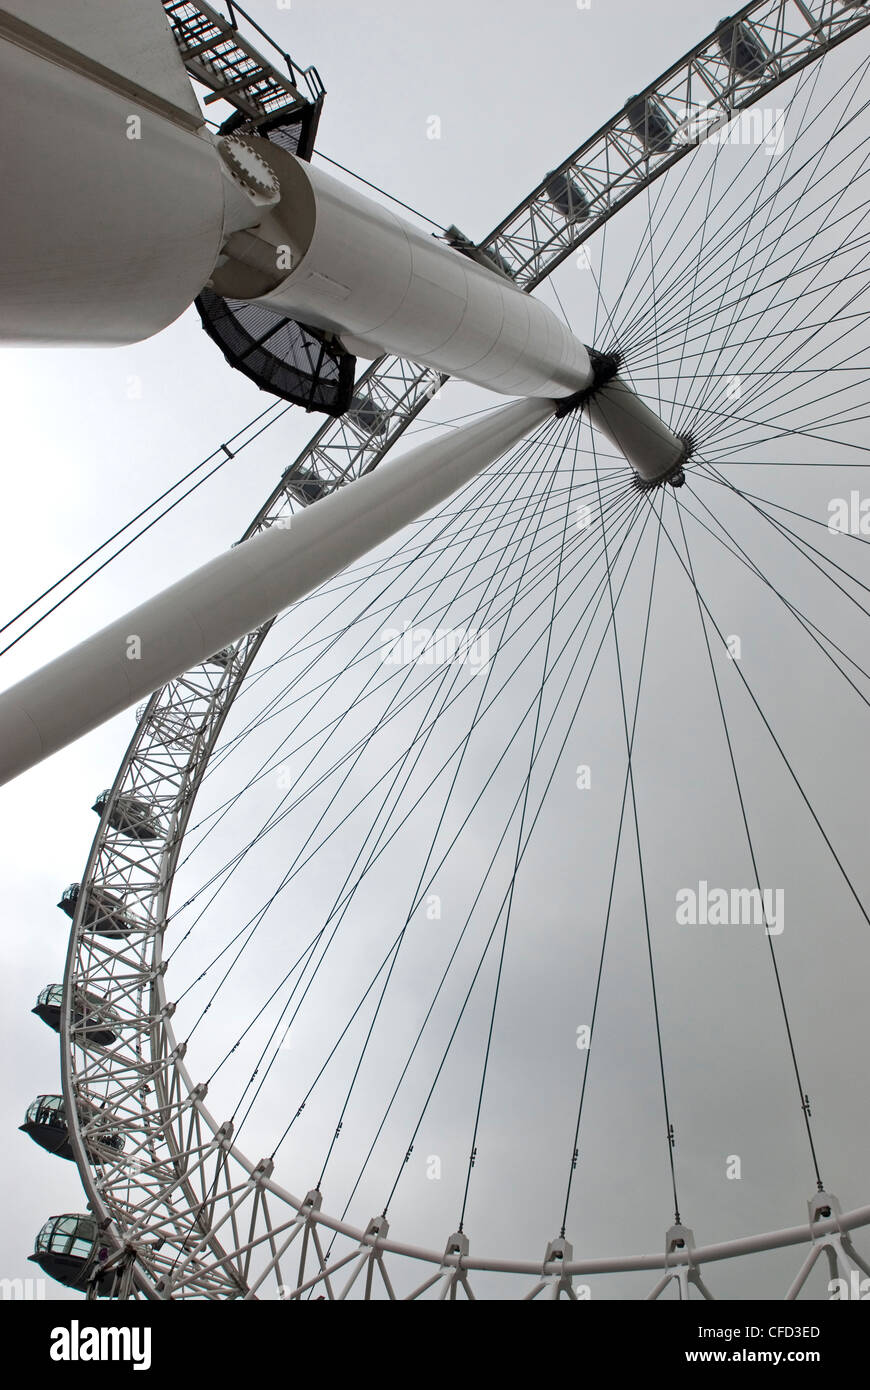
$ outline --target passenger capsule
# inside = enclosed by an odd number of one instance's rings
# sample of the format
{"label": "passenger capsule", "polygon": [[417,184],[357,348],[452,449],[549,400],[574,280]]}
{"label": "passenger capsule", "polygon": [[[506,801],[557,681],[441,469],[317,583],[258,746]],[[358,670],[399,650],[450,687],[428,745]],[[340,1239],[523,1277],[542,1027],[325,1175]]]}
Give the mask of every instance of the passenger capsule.
{"label": "passenger capsule", "polygon": [[[120,1022],[116,1015],[101,1001],[77,989],[71,1007],[71,1028],[79,1042],[91,1042],[101,1046],[109,1046],[116,1040],[117,1034],[115,1030]],[[63,1006],[63,984],[55,983],[42,990],[32,1012],[56,1032],[60,1032]]]}
{"label": "passenger capsule", "polygon": [[234,655],[234,649],[230,647],[221,650],[208,658],[205,664],[217,666],[226,670],[231,663]]}
{"label": "passenger capsule", "polygon": [[745,78],[760,78],[770,59],[770,55],[764,43],[751,24],[745,21],[730,22],[722,20],[718,35],[718,43],[723,56],[728,60],[735,71]]}
{"label": "passenger capsule", "polygon": [[[126,936],[134,925],[127,913],[122,900],[101,886],[92,885],[87,893],[81,919],[82,930],[108,937],[116,938]],[[81,890],[81,884],[73,883],[64,892],[57,906],[70,917],[74,919]]]}
{"label": "passenger capsule", "polygon": [[100,1275],[100,1264],[108,1258],[109,1249],[98,1241],[97,1221],[94,1216],[83,1214],[67,1214],[49,1218],[36,1238],[34,1253],[28,1259],[40,1267],[46,1275],[67,1287],[82,1291],[91,1286],[98,1295],[107,1296],[114,1282],[114,1274]]}
{"label": "passenger capsule", "polygon": [[[121,795],[111,805],[107,822],[122,835],[145,842],[163,838],[163,828],[152,807],[130,795]],[[111,790],[106,790],[100,794],[92,808],[101,817],[111,798]]]}
{"label": "passenger capsule", "polygon": [[[40,1095],[28,1108],[24,1122],[19,1128],[49,1153],[67,1160],[74,1159],[66,1118],[64,1097],[60,1095]],[[85,1144],[90,1157],[99,1162],[124,1150],[125,1140],[95,1106],[89,1104],[80,1108],[83,1120],[97,1118],[101,1122],[85,1131]]]}
{"label": "passenger capsule", "polygon": [[659,154],[667,151],[672,145],[674,132],[669,120],[661,106],[652,98],[635,98],[630,99],[627,105],[627,118],[634,134],[644,147],[651,153]]}
{"label": "passenger capsule", "polygon": [[545,189],[548,199],[556,210],[569,222],[585,221],[589,219],[590,209],[588,199],[579,184],[564,173],[548,174]]}
{"label": "passenger capsule", "polygon": [[350,409],[348,413],[352,419],[368,432],[382,434],[386,431],[387,419],[370,396],[355,395],[352,400]]}
{"label": "passenger capsule", "polygon": [[325,496],[329,489],[325,483],[312,472],[300,471],[293,473],[291,469],[291,476],[287,476],[286,490],[291,497],[304,505],[310,505]]}

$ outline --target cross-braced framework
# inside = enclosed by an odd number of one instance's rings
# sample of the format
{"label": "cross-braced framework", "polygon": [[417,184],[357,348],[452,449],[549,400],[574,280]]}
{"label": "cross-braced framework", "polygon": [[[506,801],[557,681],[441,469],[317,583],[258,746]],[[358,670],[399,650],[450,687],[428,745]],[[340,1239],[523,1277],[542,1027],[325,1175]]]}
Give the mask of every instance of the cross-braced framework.
{"label": "cross-braced framework", "polygon": [[[112,788],[100,801],[101,819],[76,902],[64,983],[61,1041],[63,1086],[72,1146],[111,1266],[125,1271],[124,1288],[149,1298],[474,1297],[475,1273],[508,1274],[524,1281],[521,1298],[583,1298],[576,1281],[588,1276],[647,1270],[655,1299],[675,1280],[686,1297],[691,1284],[707,1298],[702,1268],[721,1261],[794,1245],[809,1245],[809,1252],[786,1297],[796,1297],[814,1263],[824,1253],[833,1278],[869,1271],[851,1243],[851,1231],[870,1224],[870,1206],[842,1214],[835,1198],[822,1191],[811,1200],[807,1222],[796,1227],[698,1247],[690,1230],[678,1223],[667,1233],[660,1254],[577,1260],[564,1235],[549,1241],[540,1264],[479,1258],[460,1230],[438,1251],[395,1241],[383,1216],[361,1230],[324,1212],[319,1191],[296,1196],[274,1183],[272,1160],[250,1161],[234,1145],[233,1126],[210,1113],[206,1086],[196,1082],[173,1030],[163,947],[173,881],[194,801],[230,710],[269,630],[267,626],[160,690],[148,702]],[[556,170],[482,245],[498,252],[526,291],[537,285],[601,224],[697,146],[719,121],[749,107],[870,22],[867,6],[835,0],[762,0],[748,6],[626,107],[611,123]],[[376,466],[436,393],[443,380],[393,357],[374,364],[358,382],[353,410],[322,428],[283,477],[244,535],[252,535]],[[197,62],[194,30],[209,7],[166,4],[191,63]],[[95,1138],[107,1115],[125,1142],[122,1154],[99,1147]],[[252,94],[249,78],[235,87],[236,104]],[[216,48],[210,29],[200,43]],[[220,43],[240,43],[234,32]]]}
{"label": "cross-braced framework", "polygon": [[758,0],[743,7],[707,40],[685,56],[657,81],[626,102],[625,109],[547,176],[538,187],[482,244],[501,255],[519,285],[526,289],[534,288],[583,241],[622,207],[741,112],[763,101],[773,90],[867,24],[866,5],[837,0]]}

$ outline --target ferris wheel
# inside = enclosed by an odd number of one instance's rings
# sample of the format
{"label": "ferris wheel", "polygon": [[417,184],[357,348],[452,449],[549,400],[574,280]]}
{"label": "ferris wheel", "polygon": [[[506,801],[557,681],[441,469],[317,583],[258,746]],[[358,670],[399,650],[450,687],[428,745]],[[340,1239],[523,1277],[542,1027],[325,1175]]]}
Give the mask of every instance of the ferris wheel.
{"label": "ferris wheel", "polygon": [[[848,750],[870,698],[860,642],[870,586],[861,503],[870,295],[866,210],[870,7],[854,0],[752,0],[558,163],[480,244],[452,226],[432,242],[468,267],[481,296],[525,292],[538,364],[510,367],[468,344],[465,382],[525,399],[494,408],[491,393],[446,419],[453,373],[440,353],[378,353],[361,329],[338,336],[318,319],[315,290],[256,307],[264,264],[247,231],[196,302],[206,329],[231,363],[277,395],[328,415],[230,552],[234,571],[275,539],[306,547],[278,619],[267,617],[163,683],[138,709],[135,732],[112,785],[94,801],[100,824],[81,878],[60,900],[72,923],[63,981],[46,987],[33,1011],[60,1034],[62,1091],[35,1100],[24,1126],[42,1146],[79,1167],[89,1212],[52,1217],[38,1236],[34,1260],[87,1296],[154,1299],[475,1298],[695,1297],[738,1296],[754,1259],[765,1265],[769,1296],[832,1295],[870,1273],[860,1242],[870,1203],[840,1201],[828,1172],[845,1173],[867,1130],[856,1092],[870,889],[859,827],[864,751],[827,776],[828,749]],[[223,158],[246,195],[272,211],[290,158],[297,197],[328,198],[310,162],[324,90],[314,69],[283,74],[209,5],[163,0],[173,39],[190,77],[235,106]],[[805,1193],[790,1222],[757,1195],[735,1202],[759,1110],[774,1132],[759,1144]],[[422,435],[432,417],[434,438],[385,463],[394,446]],[[456,469],[438,483],[436,465],[453,449]],[[828,1045],[843,1064],[835,1087]]]}

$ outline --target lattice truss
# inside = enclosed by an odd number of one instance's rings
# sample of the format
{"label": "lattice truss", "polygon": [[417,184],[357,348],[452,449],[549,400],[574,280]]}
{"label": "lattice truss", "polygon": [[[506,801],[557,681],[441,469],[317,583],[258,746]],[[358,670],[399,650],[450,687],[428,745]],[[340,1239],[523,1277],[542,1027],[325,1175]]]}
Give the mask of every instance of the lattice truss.
{"label": "lattice truss", "polygon": [[[786,1297],[796,1297],[817,1259],[824,1255],[833,1274],[870,1273],[851,1243],[850,1231],[870,1223],[870,1206],[841,1214],[835,1198],[823,1193],[811,1200],[807,1224],[764,1236],[696,1249],[689,1229],[673,1227],[659,1255],[576,1262],[569,1242],[553,1240],[538,1265],[475,1258],[464,1235],[452,1235],[442,1253],[393,1242],[384,1217],[360,1231],[323,1213],[319,1192],[296,1197],[273,1183],[271,1162],[252,1163],[234,1148],[232,1128],[209,1114],[206,1089],[190,1075],[172,1029],[173,1004],[167,999],[162,945],[174,872],[197,791],[231,706],[268,631],[268,625],[157,692],[146,706],[114,784],[101,803],[103,812],[76,904],[65,978],[61,1035],[64,1092],[72,1147],[112,1263],[131,1271],[133,1292],[151,1298],[472,1297],[475,1270],[516,1275],[522,1282],[520,1297],[583,1298],[574,1282],[586,1275],[647,1269],[657,1298],[672,1280],[710,1296],[699,1270],[706,1263],[784,1246],[807,1244],[806,1256]],[[562,213],[546,190],[553,174],[481,244],[502,259],[523,289],[531,290],[625,203],[685,156],[721,122],[757,102],[804,66],[870,23],[867,5],[841,0],[755,0],[733,17],[730,49],[721,31],[684,58],[554,171],[565,179]],[[359,379],[353,410],[323,426],[277,486],[244,535],[248,537],[376,466],[446,379],[396,358],[383,358]],[[164,3],[189,72],[249,115],[273,111],[303,97],[295,81],[279,76],[209,5]],[[125,1144],[121,1154],[98,1143],[107,1116]],[[752,24],[756,58],[738,49],[736,22]],[[323,91],[313,69],[308,69],[309,97]]]}
{"label": "lattice truss", "polygon": [[[866,5],[843,0],[757,0],[738,11],[729,22],[653,84],[627,102],[624,111],[565,160],[482,244],[498,254],[522,288],[531,290],[613,214],[736,115],[764,100],[774,89],[867,24]],[[555,207],[549,192],[555,178],[563,178],[561,207]]]}

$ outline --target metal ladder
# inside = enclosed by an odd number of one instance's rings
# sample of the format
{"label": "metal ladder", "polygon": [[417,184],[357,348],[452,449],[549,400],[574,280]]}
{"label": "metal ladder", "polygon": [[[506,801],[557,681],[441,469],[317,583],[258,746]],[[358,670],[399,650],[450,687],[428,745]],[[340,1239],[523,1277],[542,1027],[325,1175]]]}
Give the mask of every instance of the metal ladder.
{"label": "metal ladder", "polygon": [[[315,67],[300,69],[233,0],[227,0],[227,18],[202,0],[163,0],[163,6],[186,70],[192,79],[209,89],[210,94],[204,98],[205,106],[224,100],[253,120],[306,107],[318,101],[326,91]],[[237,15],[241,16],[276,49],[287,65],[288,76],[278,71],[239,31]]]}

